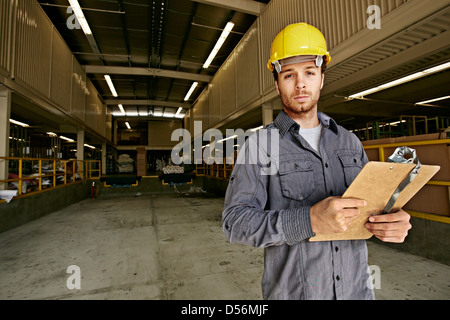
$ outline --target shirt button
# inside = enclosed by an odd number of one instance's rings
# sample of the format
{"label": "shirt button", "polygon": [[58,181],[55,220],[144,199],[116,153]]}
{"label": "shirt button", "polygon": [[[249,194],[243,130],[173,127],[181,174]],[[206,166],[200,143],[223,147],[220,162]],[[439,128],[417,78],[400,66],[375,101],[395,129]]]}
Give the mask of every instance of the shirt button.
{"label": "shirt button", "polygon": [[340,280],[340,276],[338,274],[336,277],[337,282],[338,281]]}
{"label": "shirt button", "polygon": [[303,195],[302,197],[301,195],[298,199],[301,201],[304,199]]}
{"label": "shirt button", "polygon": [[337,247],[335,247],[335,251],[338,252],[339,248]]}
{"label": "shirt button", "polygon": [[327,163],[325,163],[325,167],[328,168],[329,167]]}
{"label": "shirt button", "polygon": [[330,190],[330,194],[332,197],[333,194],[333,190]]}

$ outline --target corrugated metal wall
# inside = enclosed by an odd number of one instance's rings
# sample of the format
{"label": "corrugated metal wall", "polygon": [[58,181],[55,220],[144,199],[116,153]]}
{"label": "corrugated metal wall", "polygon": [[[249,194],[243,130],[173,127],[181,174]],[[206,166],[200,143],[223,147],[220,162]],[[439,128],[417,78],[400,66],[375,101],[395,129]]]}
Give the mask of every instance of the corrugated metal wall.
{"label": "corrugated metal wall", "polygon": [[[322,31],[327,41],[328,51],[332,50],[336,46],[362,30],[366,28],[366,23],[369,16],[367,12],[368,7],[372,5],[376,5],[380,7],[382,16],[386,15],[409,0],[297,0],[272,0],[269,4],[261,17],[261,36],[262,62],[268,61],[269,57],[271,44],[275,36],[288,24],[299,22],[305,22],[313,25]],[[273,78],[270,73],[263,72],[263,92],[273,89]]]}
{"label": "corrugated metal wall", "polygon": [[25,84],[49,98],[51,61],[52,39],[52,25],[48,18],[44,15],[38,3],[34,1],[18,0],[15,23],[16,34],[15,45],[16,43],[15,54],[14,75],[16,81]]}
{"label": "corrugated metal wall", "polygon": [[[205,112],[209,112],[209,128],[236,111],[258,101],[258,100],[274,90],[273,77],[266,67],[269,57],[271,44],[275,36],[288,24],[299,22],[307,22],[319,28],[326,37],[329,50],[366,28],[366,23],[369,16],[367,10],[369,6],[376,5],[380,7],[382,16],[386,15],[399,7],[409,0],[272,0],[217,73],[208,87],[199,98],[194,107],[191,121],[203,120]],[[206,101],[203,96],[209,96],[208,103],[208,108],[204,105]],[[208,128],[204,123],[203,130]]]}
{"label": "corrugated metal wall", "polygon": [[72,54],[65,42],[55,28],[53,26],[52,40],[51,75],[50,98],[63,108],[65,111],[70,112],[71,94]]}
{"label": "corrugated metal wall", "polygon": [[9,52],[10,44],[10,28],[11,24],[10,13],[10,9],[12,1],[6,1],[2,0],[0,3],[0,70],[5,76],[9,76],[10,62],[10,50]]}
{"label": "corrugated metal wall", "polygon": [[0,72],[23,87],[43,96],[56,108],[66,112],[75,118],[84,122],[90,128],[106,138],[111,139],[111,133],[104,131],[112,128],[106,126],[106,107],[102,102],[94,86],[87,80],[86,73],[76,60],[70,50],[37,1],[23,0],[0,0]]}

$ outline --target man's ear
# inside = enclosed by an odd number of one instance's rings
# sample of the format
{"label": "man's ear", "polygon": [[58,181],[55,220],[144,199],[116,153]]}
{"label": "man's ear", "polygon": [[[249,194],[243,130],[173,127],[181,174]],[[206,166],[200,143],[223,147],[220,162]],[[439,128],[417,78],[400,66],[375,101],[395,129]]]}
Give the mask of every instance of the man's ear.
{"label": "man's ear", "polygon": [[322,74],[321,89],[320,87],[321,91],[324,85],[324,76],[326,76],[322,73]]}
{"label": "man's ear", "polygon": [[275,84],[278,94],[280,94],[278,83],[278,81],[275,81]]}

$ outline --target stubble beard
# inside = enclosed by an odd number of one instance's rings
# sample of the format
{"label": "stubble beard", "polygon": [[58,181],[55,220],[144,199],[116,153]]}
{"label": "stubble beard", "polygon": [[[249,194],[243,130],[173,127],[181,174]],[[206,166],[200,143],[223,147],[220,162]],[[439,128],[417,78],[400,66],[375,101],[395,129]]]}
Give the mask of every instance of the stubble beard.
{"label": "stubble beard", "polygon": [[299,94],[297,93],[288,97],[286,95],[282,95],[281,98],[285,110],[287,114],[293,118],[302,118],[308,115],[313,112],[315,113],[317,109],[318,97],[316,100],[309,91],[305,93],[301,93],[308,95],[311,99],[303,103],[299,103],[293,98]]}

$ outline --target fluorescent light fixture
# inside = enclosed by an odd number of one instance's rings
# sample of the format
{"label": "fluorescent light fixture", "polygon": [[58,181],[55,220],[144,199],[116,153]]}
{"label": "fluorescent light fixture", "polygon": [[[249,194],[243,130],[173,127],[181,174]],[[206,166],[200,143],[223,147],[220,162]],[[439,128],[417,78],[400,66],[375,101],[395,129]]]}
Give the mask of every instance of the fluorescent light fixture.
{"label": "fluorescent light fixture", "polygon": [[123,115],[126,115],[126,113],[124,109],[122,104],[119,104],[118,106],[120,110]]}
{"label": "fluorescent light fixture", "polygon": [[97,149],[93,146],[88,144],[84,144],[84,146],[92,149]]}
{"label": "fluorescent light fixture", "polygon": [[228,22],[226,26],[216,44],[205,63],[204,62],[203,68],[208,68],[214,59],[216,55],[225,41],[234,26],[234,23],[230,22]]}
{"label": "fluorescent light fixture", "polygon": [[165,108],[163,113],[163,117],[170,118],[171,118],[175,117],[175,113],[173,109],[169,108]]}
{"label": "fluorescent light fixture", "polygon": [[231,136],[227,138],[222,139],[218,141],[217,142],[217,143],[221,143],[228,140],[237,138],[238,136],[239,135],[235,135]]}
{"label": "fluorescent light fixture", "polygon": [[75,142],[75,140],[68,138],[64,136],[59,136],[59,138],[65,140],[69,142]]}
{"label": "fluorescent light fixture", "polygon": [[198,85],[198,82],[194,82],[191,87],[190,89],[186,95],[184,99],[184,101],[190,100],[189,99],[195,89]]}
{"label": "fluorescent light fixture", "polygon": [[51,136],[57,136],[57,134],[52,132],[47,132],[45,133]]}
{"label": "fluorescent light fixture", "polygon": [[138,115],[141,116],[148,116],[148,111],[147,107],[140,107],[138,110]]}
{"label": "fluorescent light fixture", "polygon": [[86,35],[91,35],[92,33],[87,21],[81,8],[78,2],[78,0],[68,0],[73,11],[83,31]]}
{"label": "fluorescent light fixture", "polygon": [[23,127],[29,127],[29,125],[28,124],[15,120],[11,119],[9,120],[11,124],[12,123]]}
{"label": "fluorescent light fixture", "polygon": [[183,109],[182,107],[179,107],[175,115],[175,118],[181,119],[185,117],[186,113],[180,113],[184,110]]}
{"label": "fluorescent light fixture", "polygon": [[263,128],[263,126],[261,126],[251,129],[250,130],[250,131],[255,132]]}
{"label": "fluorescent light fixture", "polygon": [[131,129],[131,127],[129,123],[130,122],[125,122],[126,127],[129,129]]}
{"label": "fluorescent light fixture", "polygon": [[155,118],[156,117],[162,117],[163,115],[163,108],[159,107],[155,107],[154,110],[153,114]]}
{"label": "fluorescent light fixture", "polygon": [[114,97],[118,97],[118,95],[113,83],[110,76],[108,75],[104,75],[104,77],[109,87],[111,92]]}
{"label": "fluorescent light fixture", "polygon": [[415,104],[419,105],[424,104],[428,104],[439,101],[443,100],[450,99],[450,95],[448,96],[446,96],[442,97],[429,100],[418,102]]}
{"label": "fluorescent light fixture", "polygon": [[439,72],[450,68],[450,62],[448,62],[438,66],[427,69],[423,71],[418,72],[387,83],[367,90],[349,96],[350,99],[356,98],[360,98],[370,94],[390,88],[408,82]]}
{"label": "fluorescent light fixture", "polygon": [[[389,123],[383,124],[381,124],[377,127],[381,128],[388,125],[392,126],[396,126],[401,123],[405,123],[408,121],[404,120],[400,120],[402,121],[397,121]],[[366,130],[370,130],[374,128],[371,125],[370,127],[357,129],[351,130],[348,131],[353,132],[354,132]]]}

